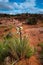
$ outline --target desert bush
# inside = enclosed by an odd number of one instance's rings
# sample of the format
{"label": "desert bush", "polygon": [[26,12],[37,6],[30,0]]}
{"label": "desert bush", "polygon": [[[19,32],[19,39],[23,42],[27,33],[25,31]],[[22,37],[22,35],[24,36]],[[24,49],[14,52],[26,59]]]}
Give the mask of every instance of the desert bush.
{"label": "desert bush", "polygon": [[23,28],[19,27],[17,29],[19,36],[18,38],[16,35],[12,37],[12,35],[10,33],[5,36],[4,37],[4,41],[1,43],[0,41],[0,62],[2,59],[2,62],[5,58],[5,57],[9,56],[10,53],[10,57],[12,57],[15,61],[16,59],[18,63],[18,60],[26,58],[30,58],[34,53],[34,47],[31,47],[27,38],[25,37],[27,36],[22,37],[22,34],[21,29]]}
{"label": "desert bush", "polygon": [[28,18],[26,21],[27,24],[33,25],[37,24],[36,18]]}
{"label": "desert bush", "polygon": [[8,45],[3,42],[0,42],[0,62],[4,61],[5,57],[7,57],[9,53],[8,50]]}
{"label": "desert bush", "polygon": [[[7,56],[12,56],[13,59],[17,60],[18,63],[18,60],[25,58],[30,58],[34,53],[34,48],[30,46],[30,43],[29,45],[28,41],[26,37],[23,37],[21,40],[20,38],[16,36],[17,37],[10,37],[12,38],[8,37],[5,37],[3,42],[0,42],[0,62],[4,61],[4,60]],[[10,54],[11,55],[9,55],[9,54]]]}
{"label": "desert bush", "polygon": [[12,54],[15,59],[28,58],[32,56],[34,52],[34,49],[30,47],[29,43],[28,45],[28,40],[24,37],[20,42],[20,38],[14,37],[16,38],[11,39],[11,40],[8,45],[9,45],[9,49],[11,54]]}
{"label": "desert bush", "polygon": [[29,43],[28,42],[28,41],[26,37],[23,37],[20,41],[20,38],[18,37],[12,37],[14,38],[6,39],[6,42],[8,42],[8,46],[9,50],[8,48],[10,55],[10,57],[11,55],[13,59],[15,59],[14,63],[13,64],[17,63],[15,61],[17,61],[17,62],[22,59],[30,58],[34,53],[34,47],[31,47]]}

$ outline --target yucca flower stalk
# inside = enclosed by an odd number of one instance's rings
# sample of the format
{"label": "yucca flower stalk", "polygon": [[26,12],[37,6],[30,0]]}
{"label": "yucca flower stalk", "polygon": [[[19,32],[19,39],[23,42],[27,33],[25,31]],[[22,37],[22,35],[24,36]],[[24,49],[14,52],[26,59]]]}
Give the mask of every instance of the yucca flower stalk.
{"label": "yucca flower stalk", "polygon": [[23,31],[22,23],[19,23],[18,25],[18,21],[16,22],[15,23],[17,34],[19,34],[20,42],[23,43],[21,42],[22,38],[22,29]]}
{"label": "yucca flower stalk", "polygon": [[16,28],[18,35],[19,33],[20,43],[22,43],[22,31],[23,27],[17,26]]}

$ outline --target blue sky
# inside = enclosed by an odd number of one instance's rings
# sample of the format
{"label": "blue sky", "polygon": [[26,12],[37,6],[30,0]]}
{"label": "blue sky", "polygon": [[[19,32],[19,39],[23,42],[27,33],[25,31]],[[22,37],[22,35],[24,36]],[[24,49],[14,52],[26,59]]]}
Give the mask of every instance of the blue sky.
{"label": "blue sky", "polygon": [[42,13],[43,15],[43,0],[0,0],[0,13],[15,14],[22,13]]}

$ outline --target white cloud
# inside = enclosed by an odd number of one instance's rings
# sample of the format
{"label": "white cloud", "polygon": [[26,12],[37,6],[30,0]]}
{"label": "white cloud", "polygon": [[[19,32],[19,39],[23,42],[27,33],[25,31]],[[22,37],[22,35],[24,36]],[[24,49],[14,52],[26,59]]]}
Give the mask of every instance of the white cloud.
{"label": "white cloud", "polygon": [[2,9],[7,10],[5,9],[9,10],[12,10],[13,8],[10,4],[4,3],[5,4],[1,3],[0,4],[0,10],[4,10]]}
{"label": "white cloud", "polygon": [[18,9],[17,12],[19,11],[20,13],[20,11],[23,12],[36,13],[41,13],[42,12],[43,14],[43,8],[41,9],[42,8],[37,8],[36,5],[36,0],[26,0],[26,1],[22,3],[18,3],[20,4],[14,2],[14,9],[16,7]]}
{"label": "white cloud", "polygon": [[43,13],[43,9],[37,8],[38,7],[34,7],[30,9],[30,13]]}
{"label": "white cloud", "polygon": [[[2,11],[10,14],[11,14],[24,13],[28,12],[29,13],[39,13],[43,12],[43,9],[37,8],[36,5],[36,0],[25,0],[25,1],[21,3],[13,2],[15,3],[10,3],[9,0],[0,0],[0,2],[5,2],[3,3],[2,3],[0,7],[9,9],[9,11]],[[2,5],[3,5],[3,6],[2,7]]]}
{"label": "white cloud", "polygon": [[[31,13],[38,13],[43,12],[43,9],[42,9],[35,7],[36,5],[36,0],[25,0],[25,2],[21,3],[14,2],[12,6],[12,11],[10,11],[11,14],[22,13],[26,12]],[[16,11],[16,9],[17,9],[17,10]]]}
{"label": "white cloud", "polygon": [[38,13],[39,13],[43,14],[43,9],[39,9]]}
{"label": "white cloud", "polygon": [[0,0],[0,2],[9,2],[9,0]]}
{"label": "white cloud", "polygon": [[14,2],[14,8],[22,9],[31,8],[37,5],[36,4],[35,1],[37,0],[29,0],[31,1],[26,0],[25,2],[21,3],[17,4],[19,3]]}
{"label": "white cloud", "polygon": [[20,2],[19,4],[15,2],[13,3],[13,7],[19,9],[23,9],[23,7]]}

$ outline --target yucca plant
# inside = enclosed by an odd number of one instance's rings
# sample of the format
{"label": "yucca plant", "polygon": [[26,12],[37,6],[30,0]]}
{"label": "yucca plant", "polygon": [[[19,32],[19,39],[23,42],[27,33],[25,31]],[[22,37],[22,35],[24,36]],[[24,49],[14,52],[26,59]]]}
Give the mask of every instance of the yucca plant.
{"label": "yucca plant", "polygon": [[[10,33],[5,36],[4,37],[3,43],[1,40],[0,43],[0,62],[4,61],[4,60],[8,55],[9,57],[9,53],[11,57],[12,55],[12,58],[18,62],[20,59],[29,58],[34,54],[34,47],[31,47],[27,38],[25,37],[27,36],[23,37],[22,36],[21,28],[23,28],[18,26],[17,29],[18,27],[17,31],[18,29],[19,37],[15,36],[12,37],[11,33]],[[14,65],[14,64],[15,63],[11,64]]]}
{"label": "yucca plant", "polygon": [[22,39],[20,43],[20,38],[15,37],[10,39],[8,44],[10,52],[13,56],[14,58],[18,60],[18,59],[27,58],[28,58],[33,55],[34,51],[35,50],[31,47],[30,46],[27,39],[25,37],[23,38]]}
{"label": "yucca plant", "polygon": [[[18,34],[19,32],[19,37],[15,36],[13,37],[9,36],[9,35],[4,38],[5,39],[4,43],[8,45],[7,46],[9,52],[14,59],[14,60],[19,61],[20,59],[29,58],[34,54],[34,47],[31,47],[29,43],[27,42],[29,42],[27,38],[25,37],[27,36],[23,37],[22,36],[21,29],[22,28],[18,27],[19,29]],[[6,51],[6,53],[7,53],[7,52]],[[13,64],[14,64],[14,63],[13,62]]]}

